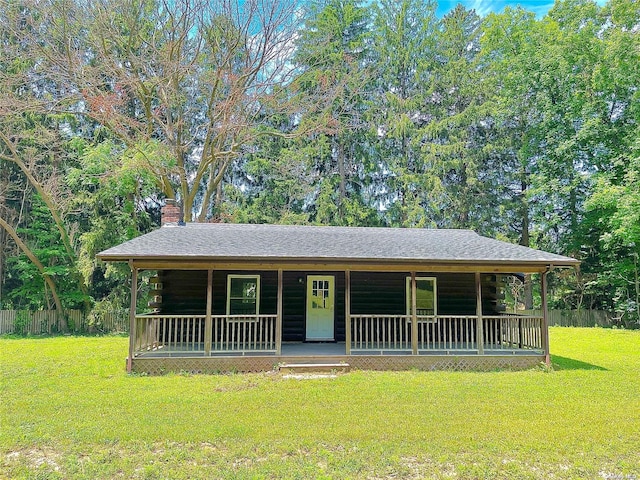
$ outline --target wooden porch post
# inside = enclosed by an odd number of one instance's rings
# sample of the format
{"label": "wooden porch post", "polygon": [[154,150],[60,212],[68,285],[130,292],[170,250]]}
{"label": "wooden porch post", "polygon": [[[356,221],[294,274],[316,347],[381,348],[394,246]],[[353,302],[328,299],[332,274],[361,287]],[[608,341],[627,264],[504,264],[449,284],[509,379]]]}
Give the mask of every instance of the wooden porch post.
{"label": "wooden porch post", "polygon": [[412,270],[411,275],[411,318],[412,330],[411,328],[412,336],[412,354],[417,356],[418,352],[418,337],[417,314],[417,291],[416,272]]}
{"label": "wooden porch post", "polygon": [[483,355],[484,351],[483,338],[484,340],[483,325],[482,298],[481,273],[476,271],[475,276],[476,292],[477,296],[476,309],[477,322],[476,331],[476,338],[478,350],[478,355]]}
{"label": "wooden porch post", "polygon": [[127,372],[132,373],[132,363],[135,345],[136,325],[136,315],[137,293],[138,271],[131,260],[129,263],[132,273],[131,287],[130,318],[129,352],[127,360]]}
{"label": "wooden porch post", "polygon": [[211,353],[212,333],[212,313],[213,291],[213,270],[208,268],[207,275],[207,283],[206,306],[205,328],[204,337],[204,355],[208,357]]}
{"label": "wooden porch post", "polygon": [[350,289],[351,279],[350,270],[346,270],[345,273],[345,344],[345,354],[350,356],[351,352],[351,293]]}
{"label": "wooden porch post", "polygon": [[542,345],[544,349],[545,355],[545,362],[548,366],[551,364],[550,360],[549,341],[548,318],[547,290],[547,277],[549,270],[546,271],[541,274],[541,291],[542,311],[543,315],[542,328]]}
{"label": "wooden porch post", "polygon": [[281,355],[282,337],[283,309],[283,270],[279,268],[278,273],[277,300],[276,332],[275,331],[276,339],[276,355]]}

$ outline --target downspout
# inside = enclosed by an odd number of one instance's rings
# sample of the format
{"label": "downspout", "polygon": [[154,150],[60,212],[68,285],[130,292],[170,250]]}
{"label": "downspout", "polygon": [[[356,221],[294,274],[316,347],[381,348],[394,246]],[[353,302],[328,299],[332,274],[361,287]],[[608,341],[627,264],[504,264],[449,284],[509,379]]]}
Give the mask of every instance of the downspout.
{"label": "downspout", "polygon": [[204,344],[204,356],[210,356],[212,344],[212,316],[213,294],[213,271],[210,267],[207,271],[207,283],[206,304],[205,321]]}
{"label": "downspout", "polygon": [[350,270],[346,270],[345,273],[345,355],[351,355],[352,330],[351,321],[351,274]]}
{"label": "downspout", "polygon": [[416,272],[412,270],[411,275],[411,332],[412,352],[413,356],[418,354],[418,340],[417,311],[417,291]]}
{"label": "downspout", "polygon": [[283,319],[283,269],[279,268],[277,274],[277,305],[276,328],[276,355],[279,356],[282,354],[282,341]]}
{"label": "downspout", "polygon": [[484,355],[484,333],[482,299],[482,283],[481,272],[475,272],[476,300],[476,340],[478,355]]}
{"label": "downspout", "polygon": [[134,352],[136,325],[136,312],[137,296],[138,270],[134,265],[133,260],[129,260],[129,265],[132,271],[131,292],[130,315],[129,352],[127,362],[127,373],[132,373],[132,363]]}
{"label": "downspout", "polygon": [[551,263],[542,274],[541,279],[541,289],[542,311],[543,315],[542,336],[542,341],[545,354],[545,362],[547,366],[551,366],[549,346],[549,336],[548,313],[547,290],[547,275],[554,267]]}

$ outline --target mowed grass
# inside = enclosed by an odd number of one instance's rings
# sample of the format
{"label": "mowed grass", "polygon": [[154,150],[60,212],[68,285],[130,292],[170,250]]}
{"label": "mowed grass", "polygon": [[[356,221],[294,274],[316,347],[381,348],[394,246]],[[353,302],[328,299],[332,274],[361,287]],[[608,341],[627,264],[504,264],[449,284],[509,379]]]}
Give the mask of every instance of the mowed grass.
{"label": "mowed grass", "polygon": [[566,328],[551,328],[554,371],[542,368],[521,372],[354,372],[331,379],[293,380],[274,374],[131,376],[123,371],[128,339],[121,337],[60,337],[36,339],[1,339],[0,478],[118,478],[133,479],[292,478],[369,478],[640,479],[640,331]]}

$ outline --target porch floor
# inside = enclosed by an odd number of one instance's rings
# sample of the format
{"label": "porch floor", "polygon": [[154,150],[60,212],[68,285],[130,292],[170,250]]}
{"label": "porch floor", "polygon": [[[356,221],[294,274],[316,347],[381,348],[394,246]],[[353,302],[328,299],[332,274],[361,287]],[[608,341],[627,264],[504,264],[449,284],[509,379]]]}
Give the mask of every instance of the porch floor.
{"label": "porch floor", "polygon": [[[280,357],[329,357],[346,356],[346,347],[344,342],[283,342]],[[162,349],[144,352],[137,352],[135,356],[139,358],[200,357],[204,357],[204,345],[200,344],[195,351],[191,344],[189,349],[178,346],[168,350]],[[490,345],[484,344],[484,356],[495,355],[542,355],[543,351],[539,350],[512,348],[506,348],[500,345]],[[478,351],[473,349],[466,349],[454,345],[449,348],[418,350],[419,355],[448,355],[452,356],[461,355],[478,355]],[[411,349],[385,350],[352,350],[350,356],[370,356],[374,355],[389,356],[402,356],[411,355]],[[263,356],[272,357],[278,357],[274,352],[250,351],[245,352],[239,351],[224,352],[218,351],[211,351],[211,357]]]}

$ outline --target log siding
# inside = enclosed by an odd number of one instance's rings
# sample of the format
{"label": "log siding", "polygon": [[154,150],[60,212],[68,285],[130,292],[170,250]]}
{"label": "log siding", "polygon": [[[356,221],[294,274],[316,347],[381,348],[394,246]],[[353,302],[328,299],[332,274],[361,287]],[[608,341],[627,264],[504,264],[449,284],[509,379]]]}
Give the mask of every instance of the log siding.
{"label": "log siding", "polygon": [[[286,342],[300,342],[305,340],[306,305],[306,285],[308,275],[332,275],[335,279],[335,317],[334,321],[335,341],[342,342],[346,340],[345,307],[345,273],[340,271],[329,272],[323,271],[313,272],[283,271],[282,340]],[[367,272],[357,271],[351,273],[350,294],[350,308],[352,315],[406,315],[406,280],[411,274],[404,272]],[[189,314],[202,315],[206,314],[208,272],[204,270],[163,270],[158,273],[162,287],[160,313],[167,315]],[[416,273],[416,277],[432,277],[436,279],[437,289],[437,306],[439,315],[476,315],[476,293],[474,273],[442,273],[423,271]],[[214,270],[213,275],[212,315],[226,315],[228,277],[234,275],[255,275],[260,277],[260,315],[276,315],[278,310],[278,272],[273,270]],[[495,315],[501,312],[497,293],[500,278],[495,275],[482,275],[483,314]]]}

